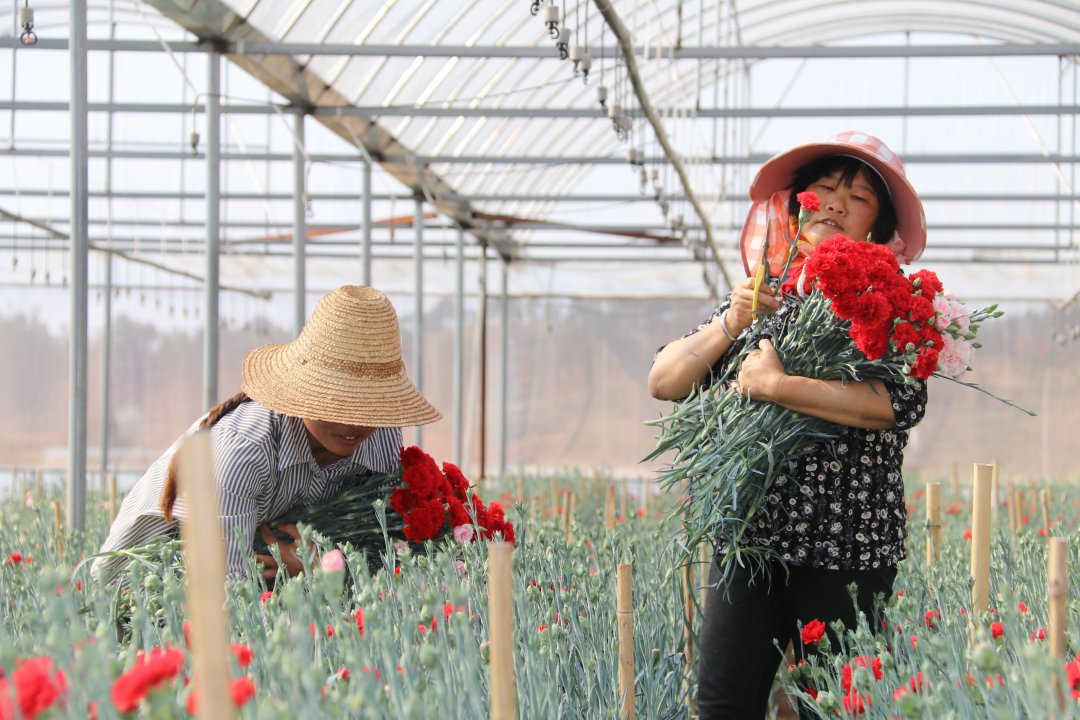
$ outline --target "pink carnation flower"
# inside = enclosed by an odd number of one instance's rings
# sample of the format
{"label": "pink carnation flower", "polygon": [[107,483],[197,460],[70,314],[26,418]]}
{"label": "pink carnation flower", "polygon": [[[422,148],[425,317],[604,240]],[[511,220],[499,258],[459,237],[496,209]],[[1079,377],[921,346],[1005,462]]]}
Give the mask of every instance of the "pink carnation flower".
{"label": "pink carnation flower", "polygon": [[945,333],[950,324],[955,324],[959,329],[959,333],[966,333],[971,325],[966,308],[958,301],[952,293],[947,292],[935,296],[932,302],[934,310],[937,314],[935,320],[935,328],[940,332]]}
{"label": "pink carnation flower", "polygon": [[454,528],[453,535],[455,542],[462,544],[472,541],[475,534],[474,527],[470,524],[463,524]]}
{"label": "pink carnation flower", "polygon": [[321,560],[321,570],[326,573],[341,572],[345,570],[345,560],[342,551],[336,548],[323,554]]}
{"label": "pink carnation flower", "polygon": [[952,379],[959,379],[964,375],[970,363],[974,353],[974,348],[971,343],[961,338],[956,338],[946,333],[942,336],[943,346],[938,356],[938,372]]}

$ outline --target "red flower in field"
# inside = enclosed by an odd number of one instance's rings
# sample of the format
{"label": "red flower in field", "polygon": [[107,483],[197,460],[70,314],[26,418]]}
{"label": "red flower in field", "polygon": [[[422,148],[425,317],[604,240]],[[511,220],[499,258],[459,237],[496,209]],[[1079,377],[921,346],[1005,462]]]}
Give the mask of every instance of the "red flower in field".
{"label": "red flower in field", "polygon": [[927,627],[931,629],[936,629],[935,621],[935,617],[940,620],[941,616],[940,608],[935,610],[930,610],[925,613],[924,622]]}
{"label": "red flower in field", "polygon": [[[256,688],[255,684],[248,677],[242,677],[230,683],[229,690],[233,702],[236,707],[242,707],[255,694]],[[187,712],[192,715],[196,715],[198,704],[197,690],[193,690],[189,695],[186,704]]]}
{"label": "red flower in field", "polygon": [[870,668],[875,680],[881,680],[883,676],[882,663],[880,657],[856,656],[852,661],[845,665],[842,671],[841,685],[844,692],[850,694],[852,691],[852,679],[854,670],[861,668]]}
{"label": "red flower in field", "polygon": [[192,644],[191,625],[189,621],[185,621],[182,626],[185,644],[185,645],[189,650],[192,648]]}
{"label": "red flower in field", "polygon": [[114,704],[120,712],[129,712],[134,710],[148,693],[179,674],[183,668],[184,656],[180,649],[159,647],[140,657],[134,666],[118,678],[113,684],[111,693]]}
{"label": "red flower in field", "polygon": [[814,619],[803,627],[801,633],[801,637],[803,645],[816,645],[825,636],[826,628],[825,624],[818,619]]}
{"label": "red flower in field", "polygon": [[1065,667],[1066,671],[1067,681],[1075,699],[1080,699],[1080,654],[1078,654],[1073,661],[1067,663]]}
{"label": "red flower in field", "polygon": [[347,667],[341,666],[338,670],[336,674],[338,679],[342,681],[347,681],[351,676],[351,672]]}
{"label": "red flower in field", "polygon": [[872,705],[871,698],[860,694],[858,690],[853,690],[843,696],[842,703],[846,715],[856,716],[865,714],[866,708]]}
{"label": "red flower in field", "polygon": [[1004,628],[1003,623],[999,621],[996,621],[991,624],[991,629],[992,637],[996,640],[1003,636],[1004,632]]}
{"label": "red flower in field", "polygon": [[538,626],[538,632],[542,633],[547,631],[548,629],[548,625],[543,623]]}
{"label": "red flower in field", "polygon": [[1041,641],[1045,641],[1047,628],[1045,627],[1041,627],[1030,634],[1030,639],[1032,642]]}
{"label": "red flower in field", "polygon": [[238,662],[241,667],[247,667],[251,662],[253,658],[253,652],[248,645],[240,643],[235,643],[230,646],[231,651],[236,657]]}
{"label": "red flower in field", "polygon": [[988,688],[992,688],[995,686],[995,682],[998,687],[1004,687],[1004,677],[1000,674],[993,676],[988,675],[985,679],[986,684]]}
{"label": "red flower in field", "polygon": [[266,604],[268,600],[270,600],[273,596],[273,592],[269,591],[265,591],[260,594],[260,604]]}
{"label": "red flower in field", "polygon": [[443,611],[444,619],[448,619],[452,615],[454,611],[454,607],[453,603],[448,602],[444,604],[442,609]]}
{"label": "red flower in field", "polygon": [[970,541],[972,538],[972,530],[969,528],[965,528],[963,535],[964,539]]}
{"label": "red flower in field", "polygon": [[13,552],[8,555],[7,560],[7,564],[11,566],[19,566],[23,560],[23,556],[18,552]]}
{"label": "red flower in field", "polygon": [[66,693],[68,686],[63,671],[56,669],[51,658],[43,656],[22,662],[12,674],[10,682],[14,687],[14,698],[19,711],[11,703],[13,693],[7,677],[0,670],[0,718],[11,718],[20,717],[32,720],[55,704]]}
{"label": "red flower in field", "polygon": [[814,193],[810,191],[804,191],[796,195],[796,200],[802,208],[812,211],[817,211],[820,207],[820,198]]}
{"label": "red flower in field", "polygon": [[358,608],[354,614],[354,618],[360,635],[364,636],[365,632],[364,615],[362,608]]}

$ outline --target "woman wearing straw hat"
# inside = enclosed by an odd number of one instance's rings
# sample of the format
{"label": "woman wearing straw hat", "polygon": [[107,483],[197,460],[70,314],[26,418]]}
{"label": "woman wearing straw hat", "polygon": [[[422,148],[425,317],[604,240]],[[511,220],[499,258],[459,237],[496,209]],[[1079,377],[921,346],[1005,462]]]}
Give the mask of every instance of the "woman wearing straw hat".
{"label": "woman wearing straw hat", "polygon": [[[383,294],[369,287],[344,286],[322,297],[296,341],[253,349],[244,360],[241,392],[215,407],[191,426],[184,437],[202,428],[209,431],[220,502],[220,517],[227,544],[227,573],[234,577],[243,571],[257,529],[268,544],[278,543],[287,572],[295,575],[301,567],[292,544],[279,542],[264,524],[296,505],[315,505],[337,495],[348,483],[369,472],[388,472],[398,466],[403,427],[432,423],[441,417],[408,379],[402,359],[399,327],[393,306]],[[183,498],[177,498],[174,459],[182,436],[153,464],[128,494],[102,548],[103,553],[142,545],[156,538],[176,533],[185,511]],[[125,560],[111,556],[96,559],[93,574],[100,579],[112,579]],[[273,577],[279,568],[271,555],[258,555],[266,577]],[[295,527],[285,525],[284,531],[298,539]]]}
{"label": "woman wearing straw hat", "polygon": [[[876,380],[846,383],[787,375],[769,340],[762,340],[741,364],[733,390],[762,402],[769,402],[843,426],[840,439],[817,445],[788,464],[774,481],[765,505],[747,530],[745,544],[772,550],[769,578],[738,567],[726,587],[709,590],[703,614],[698,704],[703,718],[763,718],[783,648],[791,641],[799,658],[815,650],[802,644],[799,627],[818,619],[827,625],[836,619],[854,629],[858,610],[877,629],[875,595],[890,596],[898,562],[903,559],[906,515],[901,467],[908,431],[923,417],[926,400],[926,384],[895,385]],[[844,132],[825,141],[801,145],[769,159],[760,169],[750,187],[751,207],[740,239],[747,279],[736,285],[725,302],[697,329],[659,350],[649,376],[650,393],[658,399],[681,400],[697,385],[723,373],[745,342],[745,333],[759,312],[766,331],[788,324],[800,305],[788,293],[764,283],[756,293],[754,276],[762,259],[773,277],[782,272],[790,242],[798,227],[796,194],[809,189],[822,201],[797,238],[800,253],[780,288],[800,290],[802,262],[818,244],[836,233],[889,246],[903,263],[919,257],[927,237],[921,200],[907,179],[900,159],[880,140],[860,132]],[[852,582],[858,587],[854,604],[847,588]]]}

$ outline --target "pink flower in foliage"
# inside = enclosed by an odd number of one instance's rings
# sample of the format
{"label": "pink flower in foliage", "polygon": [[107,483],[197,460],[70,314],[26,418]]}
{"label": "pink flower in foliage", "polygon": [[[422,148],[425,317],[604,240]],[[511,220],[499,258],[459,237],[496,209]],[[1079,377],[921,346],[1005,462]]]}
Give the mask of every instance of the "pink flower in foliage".
{"label": "pink flower in foliage", "polygon": [[462,544],[472,541],[475,536],[475,532],[474,527],[470,524],[462,524],[454,528],[453,535],[455,542]]}
{"label": "pink flower in foliage", "polygon": [[343,572],[345,569],[345,559],[343,554],[340,549],[336,548],[322,555],[321,562],[321,568],[323,572],[330,573]]}

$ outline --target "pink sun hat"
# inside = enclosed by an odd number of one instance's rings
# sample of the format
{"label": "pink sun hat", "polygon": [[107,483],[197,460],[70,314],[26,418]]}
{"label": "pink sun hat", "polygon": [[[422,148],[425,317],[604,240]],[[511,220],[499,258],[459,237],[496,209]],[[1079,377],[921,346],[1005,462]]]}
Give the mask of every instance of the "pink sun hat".
{"label": "pink sun hat", "polygon": [[846,130],[823,141],[803,144],[774,156],[761,166],[751,184],[749,194],[753,203],[743,227],[740,246],[748,276],[756,269],[766,235],[770,235],[770,247],[779,229],[787,226],[787,213],[777,193],[789,189],[798,170],[811,162],[830,155],[843,155],[856,158],[877,171],[887,185],[897,218],[897,233],[887,245],[894,251],[902,263],[908,263],[920,257],[926,243],[926,226],[924,210],[918,194],[907,179],[902,161],[882,140],[863,132]]}

